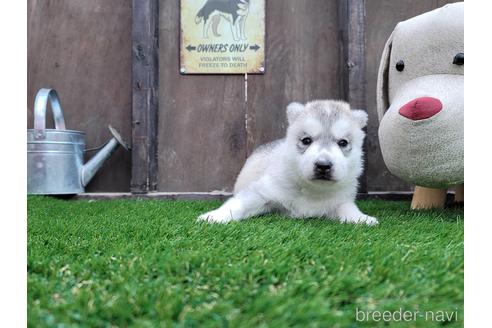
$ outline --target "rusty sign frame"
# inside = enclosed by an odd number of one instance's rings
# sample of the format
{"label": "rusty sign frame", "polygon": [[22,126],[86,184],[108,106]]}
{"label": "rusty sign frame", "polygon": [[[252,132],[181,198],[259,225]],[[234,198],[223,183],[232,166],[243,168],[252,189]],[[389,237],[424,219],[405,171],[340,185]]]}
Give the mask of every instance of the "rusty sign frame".
{"label": "rusty sign frame", "polygon": [[[197,66],[190,69],[188,63],[192,63],[197,60],[192,52],[198,52],[203,44],[197,43],[199,39],[194,39],[185,32],[185,26],[195,27],[193,24],[200,26],[199,29],[203,29],[203,33],[208,35],[217,34],[215,37],[219,36],[216,29],[219,22],[207,26],[204,19],[198,23],[194,20],[193,22],[182,20],[185,13],[186,2],[193,2],[196,0],[179,0],[180,11],[179,20],[179,38],[180,42],[179,71],[182,75],[196,74],[212,75],[216,74],[221,75],[265,74],[266,69],[265,65],[266,51],[266,0],[262,0],[260,10],[261,14],[262,28],[256,36],[260,38],[253,41],[253,45],[248,43],[245,51],[254,51],[253,60],[245,60],[248,62],[254,62],[253,67],[248,70],[221,68],[207,70],[207,69],[200,70]],[[225,49],[229,48],[229,51],[225,51],[221,56],[228,55],[232,58],[235,56],[230,51],[231,47],[240,45],[235,43],[229,44],[224,43],[221,41],[228,41],[220,39],[208,46],[217,45],[225,46]],[[240,33],[244,33],[245,25],[238,31],[236,37],[234,30],[236,26],[229,23],[233,34],[236,41],[229,41],[234,42],[238,42],[241,38]],[[249,13],[241,23],[246,24],[247,17],[252,17]],[[193,34],[189,30],[188,34]],[[231,63],[231,60],[225,62]],[[212,19],[210,17],[209,23]]]}

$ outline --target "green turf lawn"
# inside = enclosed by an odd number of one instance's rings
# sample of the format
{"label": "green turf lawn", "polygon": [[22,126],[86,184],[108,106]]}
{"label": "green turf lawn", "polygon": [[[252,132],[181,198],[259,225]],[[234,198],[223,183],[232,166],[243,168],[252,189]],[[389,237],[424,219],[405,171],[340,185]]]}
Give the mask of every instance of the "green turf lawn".
{"label": "green turf lawn", "polygon": [[[374,201],[359,201],[360,209],[379,218],[380,224],[375,227],[342,224],[323,219],[295,220],[273,215],[225,225],[211,225],[196,221],[196,216],[217,206],[220,202],[119,200],[111,201],[71,201],[31,196],[28,200],[28,322],[30,327],[160,327],[365,327],[384,326],[383,322],[355,322],[355,310],[427,311],[457,311],[458,321],[444,322],[449,327],[463,326],[464,223],[462,209],[410,212],[408,202]],[[425,321],[422,317],[410,323],[392,322],[390,327],[432,327],[441,325],[436,313],[435,321]]]}

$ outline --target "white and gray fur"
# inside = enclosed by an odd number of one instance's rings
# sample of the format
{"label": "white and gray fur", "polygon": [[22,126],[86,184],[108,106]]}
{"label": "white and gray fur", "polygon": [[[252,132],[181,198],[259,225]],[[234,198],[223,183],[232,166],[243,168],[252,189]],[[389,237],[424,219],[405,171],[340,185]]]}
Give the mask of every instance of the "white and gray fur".
{"label": "white and gray fur", "polygon": [[[359,177],[363,169],[362,145],[365,134],[363,130],[367,122],[367,114],[360,110],[351,110],[347,102],[330,100],[317,100],[303,105],[299,103],[291,103],[287,108],[288,127],[286,137],[260,147],[248,158],[237,179],[234,189],[234,196],[228,200],[219,208],[199,216],[199,219],[216,223],[225,223],[250,217],[273,211],[279,211],[295,218],[321,217],[354,223],[377,224],[377,219],[362,213],[354,203],[356,195]],[[342,138],[349,142],[345,146],[340,146]],[[311,139],[311,143],[305,146],[306,137]]]}

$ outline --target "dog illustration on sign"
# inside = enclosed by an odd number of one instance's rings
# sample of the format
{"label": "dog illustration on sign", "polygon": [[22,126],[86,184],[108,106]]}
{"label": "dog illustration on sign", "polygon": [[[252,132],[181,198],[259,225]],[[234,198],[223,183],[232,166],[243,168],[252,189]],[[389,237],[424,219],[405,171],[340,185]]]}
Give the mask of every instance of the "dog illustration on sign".
{"label": "dog illustration on sign", "polygon": [[203,36],[206,40],[208,37],[208,32],[211,26],[214,36],[218,37],[222,36],[218,32],[218,27],[222,19],[229,23],[234,41],[246,40],[247,39],[245,31],[245,24],[249,11],[250,0],[207,0],[202,8],[198,12],[195,18],[196,24],[200,24],[203,20]]}

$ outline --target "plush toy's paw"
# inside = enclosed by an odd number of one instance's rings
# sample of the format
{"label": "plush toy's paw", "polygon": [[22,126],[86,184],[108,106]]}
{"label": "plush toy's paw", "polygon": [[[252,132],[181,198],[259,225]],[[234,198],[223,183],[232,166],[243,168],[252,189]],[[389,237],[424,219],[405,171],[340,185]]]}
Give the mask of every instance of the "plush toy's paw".
{"label": "plush toy's paw", "polygon": [[220,210],[221,209],[217,209],[203,214],[198,217],[198,220],[205,221],[211,223],[223,223],[221,224],[227,223],[233,220],[232,216],[230,214]]}
{"label": "plush toy's paw", "polygon": [[377,219],[377,218],[366,215],[361,215],[363,216],[351,218],[347,218],[340,220],[345,223],[365,224],[371,226],[377,225],[379,223]]}

